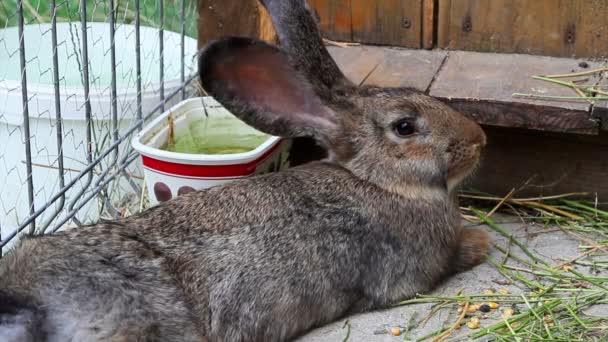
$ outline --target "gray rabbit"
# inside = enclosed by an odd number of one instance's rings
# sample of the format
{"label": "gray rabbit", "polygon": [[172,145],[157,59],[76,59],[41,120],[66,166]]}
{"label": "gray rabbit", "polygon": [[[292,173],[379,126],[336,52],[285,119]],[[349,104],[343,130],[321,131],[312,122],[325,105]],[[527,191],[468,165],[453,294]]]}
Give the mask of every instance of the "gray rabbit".
{"label": "gray rabbit", "polygon": [[488,237],[484,231],[462,228],[453,189],[475,168],[486,137],[478,125],[439,101],[408,88],[355,87],[343,75],[323,45],[316,23],[304,0],[264,0],[281,40],[281,49],[253,39],[227,38],[213,42],[201,51],[199,69],[202,85],[211,95],[247,123],[267,133],[288,137],[311,136],[329,151],[328,159],[272,174],[245,179],[219,187],[186,194],[127,219],[70,230],[48,236],[29,236],[0,262],[0,341],[285,341],[351,313],[381,308],[428,290],[444,278],[482,262],[488,248]]}

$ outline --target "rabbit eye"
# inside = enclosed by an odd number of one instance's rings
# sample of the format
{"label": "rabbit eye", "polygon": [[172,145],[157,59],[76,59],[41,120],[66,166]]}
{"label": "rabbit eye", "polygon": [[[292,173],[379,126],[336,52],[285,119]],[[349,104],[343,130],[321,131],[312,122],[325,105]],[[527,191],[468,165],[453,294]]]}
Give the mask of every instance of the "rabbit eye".
{"label": "rabbit eye", "polygon": [[407,120],[401,120],[394,124],[393,129],[396,135],[400,137],[406,137],[415,133],[415,128],[413,124]]}

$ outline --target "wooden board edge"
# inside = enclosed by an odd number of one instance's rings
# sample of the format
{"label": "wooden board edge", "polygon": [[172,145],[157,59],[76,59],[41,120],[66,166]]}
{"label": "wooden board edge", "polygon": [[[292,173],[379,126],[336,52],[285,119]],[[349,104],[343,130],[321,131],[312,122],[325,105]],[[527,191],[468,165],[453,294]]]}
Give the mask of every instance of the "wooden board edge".
{"label": "wooden board edge", "polygon": [[601,130],[606,131],[608,131],[608,104],[606,103],[605,102],[604,106],[600,105],[595,105],[592,110],[592,118],[596,120],[597,120],[599,126]]}
{"label": "wooden board edge", "polygon": [[[601,101],[593,105],[592,112],[592,116],[594,119],[598,120],[600,127],[603,131],[608,131],[608,101]],[[602,77],[598,84],[603,86],[608,84],[608,72],[604,72]],[[604,65],[608,65],[608,61],[604,61],[607,63]]]}
{"label": "wooden board edge", "polygon": [[567,109],[557,107],[543,106],[514,102],[507,102],[471,99],[460,99],[435,97],[453,108],[471,117],[479,123],[485,125],[512,128],[518,128],[541,131],[576,134],[595,135],[599,135],[599,126],[597,122],[591,118],[587,111]]}

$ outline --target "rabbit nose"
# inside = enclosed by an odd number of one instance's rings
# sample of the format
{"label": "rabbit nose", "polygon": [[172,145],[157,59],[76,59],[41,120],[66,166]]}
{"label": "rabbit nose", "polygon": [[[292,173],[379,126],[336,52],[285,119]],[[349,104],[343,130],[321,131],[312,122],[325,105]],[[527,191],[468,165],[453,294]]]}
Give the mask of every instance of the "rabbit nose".
{"label": "rabbit nose", "polygon": [[472,120],[468,118],[463,118],[464,120],[461,124],[462,130],[461,135],[472,145],[476,145],[480,148],[485,147],[487,142],[486,136],[479,124]]}

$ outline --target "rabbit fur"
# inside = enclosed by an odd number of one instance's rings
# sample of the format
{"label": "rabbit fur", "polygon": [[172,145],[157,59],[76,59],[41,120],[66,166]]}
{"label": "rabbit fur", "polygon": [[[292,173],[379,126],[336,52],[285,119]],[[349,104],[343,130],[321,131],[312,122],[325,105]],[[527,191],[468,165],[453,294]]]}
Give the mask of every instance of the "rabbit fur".
{"label": "rabbit fur", "polygon": [[73,229],[46,236],[29,236],[0,261],[0,341],[286,341],[349,314],[384,307],[430,289],[447,276],[482,263],[489,244],[485,231],[462,228],[453,189],[474,170],[486,138],[480,126],[441,102],[409,88],[358,87],[347,80],[324,47],[314,18],[305,0],[264,0],[280,38],[280,48],[252,39],[231,37],[209,43],[200,53],[199,72],[204,89],[241,119],[266,133],[287,137],[310,136],[329,151],[328,159],[296,167],[283,172],[248,178],[210,189],[189,193],[125,219]]}

